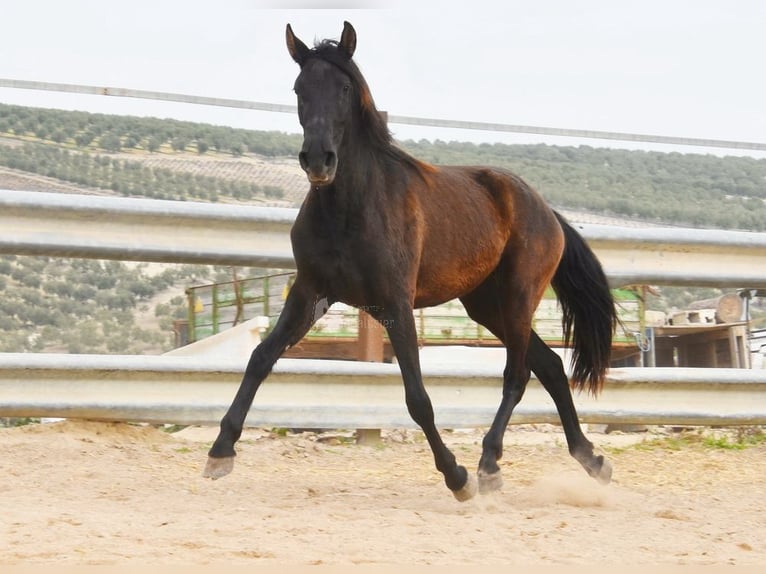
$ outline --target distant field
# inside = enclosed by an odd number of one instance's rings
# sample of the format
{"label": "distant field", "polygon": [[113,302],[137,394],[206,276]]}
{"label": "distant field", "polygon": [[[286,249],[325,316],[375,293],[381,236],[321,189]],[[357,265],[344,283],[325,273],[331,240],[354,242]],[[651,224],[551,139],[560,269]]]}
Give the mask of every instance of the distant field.
{"label": "distant field", "polygon": [[[248,182],[261,186],[273,186],[284,190],[284,198],[280,201],[270,200],[269,204],[299,207],[308,189],[305,177],[296,160],[288,157],[271,158],[250,154],[235,158],[225,154],[210,153],[203,155],[192,153],[151,153],[135,151],[130,153],[113,154],[112,157],[139,162],[145,166],[235,181]],[[40,175],[0,166],[0,189],[27,191],[44,191],[60,193],[76,193],[112,196],[117,194],[111,190],[80,185]],[[566,209],[558,210],[573,222],[642,227],[655,225],[648,222],[635,219],[622,218]],[[0,138],[0,145],[20,145],[20,141],[10,138]],[[259,197],[249,203],[260,204]]]}
{"label": "distant field", "polygon": [[179,171],[231,180],[251,182],[261,186],[274,186],[284,190],[286,199],[292,204],[299,205],[308,189],[306,179],[298,164],[297,159],[281,158],[272,159],[251,155],[234,158],[221,155],[204,155],[183,153],[185,154],[126,154],[126,158],[137,161],[150,167]]}

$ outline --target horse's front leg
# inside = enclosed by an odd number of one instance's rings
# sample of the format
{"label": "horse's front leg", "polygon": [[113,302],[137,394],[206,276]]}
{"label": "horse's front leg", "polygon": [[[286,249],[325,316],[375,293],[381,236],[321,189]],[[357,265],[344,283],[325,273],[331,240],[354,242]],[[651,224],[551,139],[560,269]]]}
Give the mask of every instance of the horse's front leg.
{"label": "horse's front leg", "polygon": [[403,306],[395,309],[387,308],[376,314],[376,318],[381,321],[386,329],[402,373],[405,390],[406,405],[413,420],[422,428],[433,453],[436,467],[443,475],[447,486],[458,500],[464,501],[473,497],[477,491],[476,479],[469,474],[464,467],[457,464],[455,457],[442,440],[435,424],[433,407],[422,381],[417,341],[417,333],[411,306]]}
{"label": "horse's front leg", "polygon": [[218,436],[209,452],[209,456],[203,476],[216,479],[229,474],[233,468],[235,453],[234,445],[241,435],[246,417],[260,384],[270,372],[274,364],[287,348],[299,342],[314,323],[318,319],[327,311],[327,300],[319,296],[313,289],[301,282],[300,273],[289,293],[283,310],[273,330],[255,349],[251,355],[238,391],[231,405],[220,423],[220,430]]}
{"label": "horse's front leg", "polygon": [[514,409],[523,397],[530,375],[522,357],[508,347],[506,366],[504,372],[502,399],[496,415],[490,428],[483,440],[483,447],[478,469],[479,485],[480,492],[484,494],[500,489],[503,483],[501,471],[498,462],[502,457],[503,451],[503,438]]}

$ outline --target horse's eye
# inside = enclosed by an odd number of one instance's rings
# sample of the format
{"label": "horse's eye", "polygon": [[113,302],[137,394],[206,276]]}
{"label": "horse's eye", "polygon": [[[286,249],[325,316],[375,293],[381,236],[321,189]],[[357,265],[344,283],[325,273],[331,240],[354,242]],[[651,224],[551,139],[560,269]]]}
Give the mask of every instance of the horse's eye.
{"label": "horse's eye", "polygon": [[351,86],[350,84],[344,84],[342,89],[344,94],[348,94],[350,92]]}

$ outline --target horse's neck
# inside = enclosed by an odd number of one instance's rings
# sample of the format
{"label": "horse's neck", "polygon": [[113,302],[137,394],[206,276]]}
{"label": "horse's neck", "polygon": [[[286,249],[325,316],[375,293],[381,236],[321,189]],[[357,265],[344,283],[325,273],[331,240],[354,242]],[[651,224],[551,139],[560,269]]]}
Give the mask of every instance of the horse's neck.
{"label": "horse's neck", "polygon": [[361,216],[364,211],[373,204],[378,196],[385,193],[384,184],[386,180],[386,171],[385,154],[366,145],[355,145],[351,144],[339,149],[339,164],[334,186],[336,193],[336,207],[342,209],[352,216]]}

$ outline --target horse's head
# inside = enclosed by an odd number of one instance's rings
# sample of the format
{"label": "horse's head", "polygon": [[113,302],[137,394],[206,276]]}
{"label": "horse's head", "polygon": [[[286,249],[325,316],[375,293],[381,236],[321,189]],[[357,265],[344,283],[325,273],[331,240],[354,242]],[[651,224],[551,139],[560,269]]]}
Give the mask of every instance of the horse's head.
{"label": "horse's head", "polygon": [[349,23],[345,22],[340,41],[323,41],[311,49],[295,36],[288,23],[286,31],[287,48],[291,56],[302,68],[293,88],[297,96],[299,121],[304,131],[304,139],[299,158],[300,164],[312,185],[325,187],[334,181],[338,164],[338,149],[345,135],[351,128],[355,117],[362,117],[372,111],[377,115],[365,81],[352,59],[356,46],[356,33]]}

